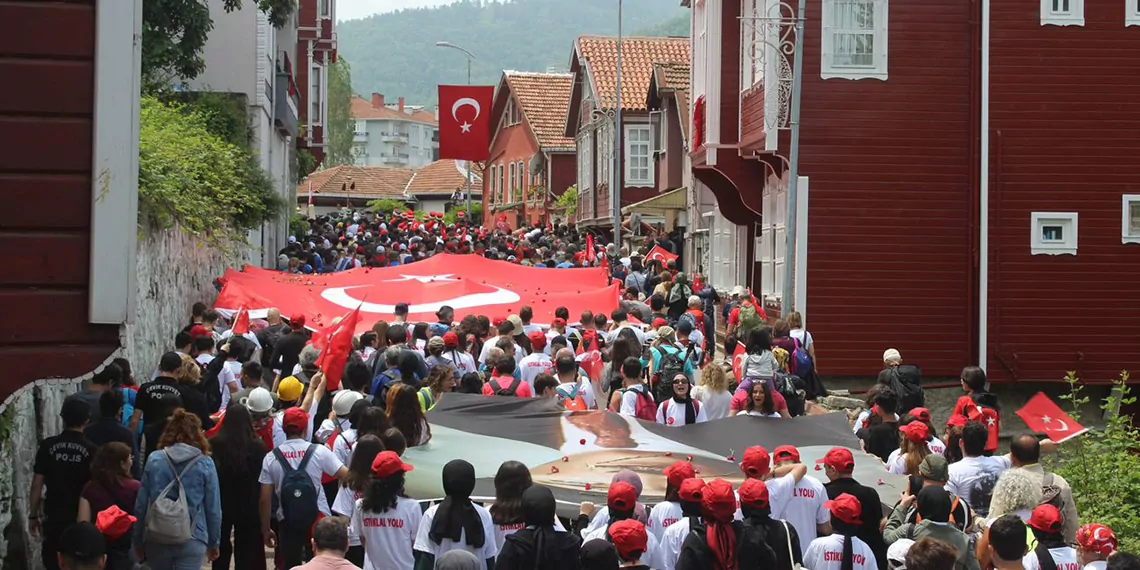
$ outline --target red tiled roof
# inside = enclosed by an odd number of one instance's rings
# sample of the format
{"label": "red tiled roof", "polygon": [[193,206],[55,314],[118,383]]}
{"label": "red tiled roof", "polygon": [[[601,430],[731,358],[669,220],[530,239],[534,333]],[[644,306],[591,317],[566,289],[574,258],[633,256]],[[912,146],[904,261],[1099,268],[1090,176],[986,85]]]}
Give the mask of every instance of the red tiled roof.
{"label": "red tiled roof", "polygon": [[[628,111],[646,111],[646,98],[655,63],[679,63],[688,65],[690,61],[690,43],[688,38],[636,37],[627,37],[622,39],[622,109]],[[584,63],[589,73],[599,105],[603,107],[612,107],[616,97],[617,37],[581,36],[575,41],[575,51]]]}
{"label": "red tiled roof", "polygon": [[403,198],[405,189],[415,172],[410,169],[350,166],[341,165],[312,173],[297,186],[298,200],[305,200],[311,182],[314,197],[323,195],[344,196],[348,193],[341,186],[355,184],[355,188],[349,191],[353,197],[380,198]]}
{"label": "red tiled roof", "polygon": [[[444,159],[425,166],[415,171],[413,176],[408,184],[405,192],[408,197],[427,195],[451,195],[458,191],[466,191],[467,180],[465,166],[467,162],[450,159]],[[477,168],[472,168],[472,195],[481,194],[482,179]]]}
{"label": "red tiled roof", "polygon": [[354,119],[387,119],[404,120],[428,124],[437,124],[434,115],[425,111],[417,111],[413,115],[383,106],[377,107],[372,105],[370,101],[357,97],[352,98],[351,111]]}
{"label": "red tiled roof", "polygon": [[689,114],[690,67],[689,63],[658,63],[653,65],[653,76],[658,90],[670,90],[674,95],[680,116],[680,124],[683,137],[688,140],[689,120]]}
{"label": "red tiled roof", "polygon": [[565,120],[574,78],[573,74],[537,73],[508,71],[504,74],[510,90],[521,106],[524,115],[542,148],[575,148],[575,143],[573,139],[564,135]]}

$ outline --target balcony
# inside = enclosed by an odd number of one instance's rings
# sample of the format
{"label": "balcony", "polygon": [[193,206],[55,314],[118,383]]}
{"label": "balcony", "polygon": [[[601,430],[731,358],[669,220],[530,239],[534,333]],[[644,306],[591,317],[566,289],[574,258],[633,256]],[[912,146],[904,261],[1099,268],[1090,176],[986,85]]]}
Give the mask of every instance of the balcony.
{"label": "balcony", "polygon": [[382,156],[382,162],[389,164],[407,164],[410,158],[410,155],[406,153],[394,153],[392,154],[387,154]]}
{"label": "balcony", "polygon": [[290,94],[291,77],[287,72],[278,72],[276,76],[276,90],[274,100],[274,123],[278,130],[291,137],[296,137],[298,133],[299,122],[298,115],[298,99],[295,93]]}
{"label": "balcony", "polygon": [[392,132],[394,133],[380,132],[380,140],[383,142],[388,142],[398,144],[407,144],[409,140],[409,136],[408,133]]}
{"label": "balcony", "polygon": [[368,138],[368,134],[365,130],[365,132],[356,131],[354,134],[353,143],[363,143],[367,142]]}

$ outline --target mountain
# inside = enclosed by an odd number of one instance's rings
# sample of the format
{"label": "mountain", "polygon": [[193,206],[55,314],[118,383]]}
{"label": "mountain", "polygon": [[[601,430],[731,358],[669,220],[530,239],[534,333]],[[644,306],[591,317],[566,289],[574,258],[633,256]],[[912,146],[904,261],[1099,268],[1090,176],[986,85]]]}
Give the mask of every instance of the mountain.
{"label": "mountain", "polygon": [[644,29],[638,30],[634,35],[645,36],[658,36],[689,37],[691,30],[691,21],[689,12],[685,12],[658,24]]}
{"label": "mountain", "polygon": [[[617,35],[617,0],[518,0],[499,2],[484,0],[461,0],[452,4],[432,8],[408,9],[337,23],[338,53],[351,63],[353,86],[356,92],[366,96],[373,92],[384,93],[390,101],[402,95],[409,104],[433,104],[437,99],[437,84],[467,84],[467,60],[461,51],[436,46],[436,41],[446,41],[470,50],[475,56],[471,69],[471,81],[475,84],[494,85],[504,69],[543,71],[549,69],[568,70],[572,41],[582,34]],[[687,35],[688,11],[675,0],[623,0],[623,31],[627,33],[645,31],[654,35]],[[684,34],[669,34],[681,18]]]}

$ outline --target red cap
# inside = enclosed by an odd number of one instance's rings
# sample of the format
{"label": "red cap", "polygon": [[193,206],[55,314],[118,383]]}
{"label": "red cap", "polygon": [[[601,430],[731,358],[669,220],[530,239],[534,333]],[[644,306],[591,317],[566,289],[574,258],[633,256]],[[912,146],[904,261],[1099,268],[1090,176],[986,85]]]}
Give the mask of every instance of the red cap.
{"label": "red cap", "polygon": [[1105,557],[1109,556],[1118,549],[1118,542],[1113,532],[1109,527],[1099,524],[1088,524],[1079,528],[1076,534],[1076,539],[1078,544],[1084,551],[1098,554]]}
{"label": "red cap", "polygon": [[856,525],[862,524],[861,517],[861,503],[857,498],[850,494],[844,493],[834,499],[824,503],[824,507],[830,511],[836,518],[845,523]]}
{"label": "red cap", "polygon": [[795,446],[789,445],[783,445],[776,448],[773,453],[773,462],[778,463],[789,462],[798,463],[801,461],[799,452]]}
{"label": "red cap", "polygon": [[923,422],[931,422],[931,416],[930,412],[927,408],[921,407],[917,407],[910,410],[908,414],[914,417]]}
{"label": "red cap", "polygon": [[532,351],[540,351],[546,347],[546,339],[545,335],[542,331],[536,330],[528,334],[527,336],[531,344]]}
{"label": "red cap", "polygon": [[106,536],[109,540],[116,540],[122,537],[130,531],[137,518],[122,510],[117,505],[113,505],[97,513],[95,524],[97,530]]}
{"label": "red cap", "polygon": [[450,348],[457,348],[459,344],[459,340],[457,335],[455,332],[449,331],[443,335],[443,340],[445,347]]}
{"label": "red cap", "polygon": [[555,318],[553,321],[553,325],[556,326],[561,327],[565,327],[567,323],[565,319],[561,318]]}
{"label": "red cap", "polygon": [[190,329],[189,333],[192,339],[196,339],[201,337],[212,336],[212,334],[207,328],[202,325],[195,325]]}
{"label": "red cap", "polygon": [[1039,531],[1052,534],[1061,532],[1062,526],[1062,519],[1059,510],[1054,506],[1050,504],[1043,504],[1038,506],[1034,509],[1028,522],[1028,526]]}
{"label": "red cap", "polygon": [[763,508],[769,506],[769,493],[765,483],[757,479],[747,479],[741,486],[738,493],[741,504],[756,508]]}
{"label": "red cap", "polygon": [[309,425],[309,415],[303,410],[297,407],[293,407],[286,410],[283,417],[282,424],[283,428],[293,428],[293,430],[299,430],[306,431]]}
{"label": "red cap", "polygon": [[626,519],[612,523],[608,529],[611,540],[620,557],[624,559],[629,558],[631,554],[638,552],[645,553],[648,546],[648,536],[644,525],[639,521],[632,519]]}
{"label": "red cap", "polygon": [[741,468],[744,473],[751,477],[762,477],[770,471],[770,456],[766,449],[761,446],[754,446],[746,449],[744,453]]}
{"label": "red cap", "polygon": [[493,327],[497,327],[503,323],[507,321],[505,317],[495,317],[492,321],[492,325]]}
{"label": "red cap", "polygon": [[926,442],[929,438],[929,429],[926,424],[920,421],[914,421],[902,427],[901,430],[910,442],[914,443],[919,443]]}
{"label": "red cap", "polygon": [[836,447],[830,450],[823,459],[817,461],[817,464],[823,464],[831,467],[841,473],[849,473],[853,471],[854,465],[854,460],[852,452],[845,448]]}
{"label": "red cap", "polygon": [[619,481],[612,484],[609,488],[607,498],[607,504],[608,508],[622,512],[632,511],[636,504],[637,491],[632,485],[623,481]]}
{"label": "red cap", "polygon": [[291,328],[295,330],[298,330],[304,327],[306,320],[304,314],[294,314],[289,320]]}
{"label": "red cap", "polygon": [[401,472],[410,472],[415,468],[411,465],[403,463],[399,455],[392,451],[385,451],[378,454],[373,461],[371,468],[373,477],[381,479],[386,478]]}
{"label": "red cap", "polygon": [[700,503],[706,483],[702,479],[696,478],[690,478],[683,480],[679,487],[678,496],[683,501],[691,503]]}
{"label": "red cap", "polygon": [[702,498],[702,513],[705,517],[715,521],[725,523],[733,520],[734,514],[737,508],[736,496],[730,483],[721,479],[716,479],[707,484],[704,490]]}
{"label": "red cap", "polygon": [[662,471],[667,478],[668,485],[675,489],[679,489],[682,483],[686,480],[695,477],[695,471],[691,463],[679,461]]}
{"label": "red cap", "polygon": [[651,326],[654,328],[658,328],[667,325],[667,321],[662,318],[657,318],[652,321]]}
{"label": "red cap", "polygon": [[947,420],[946,427],[964,427],[967,423],[967,418],[962,415],[953,415]]}

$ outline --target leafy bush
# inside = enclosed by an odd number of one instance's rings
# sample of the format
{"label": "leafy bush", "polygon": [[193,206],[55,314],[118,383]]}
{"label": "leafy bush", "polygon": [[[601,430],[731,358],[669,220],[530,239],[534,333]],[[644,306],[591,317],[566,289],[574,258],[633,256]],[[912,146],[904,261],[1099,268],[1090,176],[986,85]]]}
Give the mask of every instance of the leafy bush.
{"label": "leafy bush", "polygon": [[[1135,492],[1140,487],[1140,432],[1132,424],[1132,416],[1120,412],[1121,407],[1132,405],[1136,400],[1127,384],[1130,375],[1125,370],[1114,383],[1112,392],[1099,406],[1106,412],[1107,424],[1103,429],[1092,430],[1062,445],[1058,453],[1050,460],[1050,467],[1069,482],[1082,524],[1097,522],[1111,527],[1120,541],[1121,550],[1132,552],[1140,551],[1140,501]],[[1090,397],[1082,396],[1083,386],[1073,371],[1065,376],[1071,391],[1060,398],[1069,402],[1069,416],[1080,422],[1080,407],[1090,401]]]}
{"label": "leafy bush", "polygon": [[368,202],[367,206],[369,210],[379,214],[388,215],[397,210],[403,211],[407,209],[407,207],[405,203],[399,200],[389,199],[379,199]]}
{"label": "leafy bush", "polygon": [[274,191],[269,178],[246,149],[225,140],[210,130],[210,116],[194,107],[177,103],[164,103],[154,97],[144,96],[140,104],[139,195],[141,221],[168,228],[178,224],[186,231],[196,235],[240,237],[243,233],[274,217],[284,207],[284,202]]}
{"label": "leafy bush", "polygon": [[466,216],[466,202],[461,202],[461,203],[449,211],[445,213],[443,219],[446,224],[453,224],[457,222],[458,218],[458,212],[464,212],[465,218],[480,221],[482,220],[482,204],[479,202],[473,202],[471,205],[471,216]]}
{"label": "leafy bush", "polygon": [[565,212],[576,209],[578,200],[578,191],[575,185],[567,188],[565,192],[556,198],[554,202],[553,209]]}

